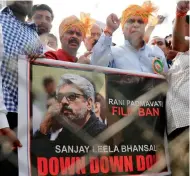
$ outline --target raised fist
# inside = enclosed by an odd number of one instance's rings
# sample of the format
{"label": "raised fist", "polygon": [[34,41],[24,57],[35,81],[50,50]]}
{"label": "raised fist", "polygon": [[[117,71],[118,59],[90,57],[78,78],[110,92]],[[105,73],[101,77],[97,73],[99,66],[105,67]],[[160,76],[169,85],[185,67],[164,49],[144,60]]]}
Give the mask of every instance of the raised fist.
{"label": "raised fist", "polygon": [[162,24],[166,17],[162,15],[158,15],[157,17],[158,21],[157,24]]}
{"label": "raised fist", "polygon": [[159,24],[162,24],[166,17],[165,17],[161,15],[157,15],[159,16],[154,17],[156,16],[150,16],[149,19],[149,23],[148,21],[149,26],[155,26]]}
{"label": "raised fist", "polygon": [[54,103],[48,108],[48,112],[47,112],[50,116],[55,117],[59,115],[62,107],[63,106],[59,103],[56,102]]}
{"label": "raised fist", "polygon": [[186,0],[187,1],[182,0],[184,1],[180,0],[177,4],[177,11],[181,13],[187,13],[190,9],[190,2]]}
{"label": "raised fist", "polygon": [[113,33],[114,32],[119,28],[120,22],[120,21],[116,14],[110,14],[107,18],[106,22],[107,28],[109,31]]}
{"label": "raised fist", "polygon": [[55,103],[53,104],[49,107],[46,115],[44,120],[43,121],[40,126],[40,132],[43,134],[47,134],[52,127],[58,119],[55,117],[58,117],[60,114],[60,110],[61,112],[62,105],[58,103]]}

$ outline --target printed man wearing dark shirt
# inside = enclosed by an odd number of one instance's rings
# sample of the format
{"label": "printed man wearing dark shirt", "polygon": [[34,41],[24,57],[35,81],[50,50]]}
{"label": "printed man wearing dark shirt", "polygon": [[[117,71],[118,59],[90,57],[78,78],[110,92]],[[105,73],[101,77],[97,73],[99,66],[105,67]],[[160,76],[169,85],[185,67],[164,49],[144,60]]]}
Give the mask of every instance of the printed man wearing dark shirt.
{"label": "printed man wearing dark shirt", "polygon": [[[56,152],[56,145],[61,149],[64,145],[66,148],[74,146],[75,152],[79,146],[88,146],[85,135],[90,135],[92,138],[96,136],[106,129],[106,125],[99,120],[95,115],[93,111],[93,107],[95,99],[95,91],[93,85],[85,78],[77,75],[71,74],[64,74],[61,78],[58,86],[57,87],[56,94],[57,102],[49,108],[45,118],[40,126],[40,130],[36,132],[32,140],[31,150],[32,156],[32,164],[37,167],[37,157],[47,157],[45,158],[56,157],[75,156],[79,157],[85,154],[80,152],[73,153],[69,152]],[[82,132],[82,138],[77,136]]]}

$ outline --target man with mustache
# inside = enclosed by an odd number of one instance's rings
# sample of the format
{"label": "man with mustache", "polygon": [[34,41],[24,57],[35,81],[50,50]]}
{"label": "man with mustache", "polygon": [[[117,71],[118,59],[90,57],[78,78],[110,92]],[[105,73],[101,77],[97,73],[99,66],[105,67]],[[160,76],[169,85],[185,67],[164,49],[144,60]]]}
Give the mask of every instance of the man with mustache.
{"label": "man with mustache", "polygon": [[[64,74],[61,78],[56,90],[56,96],[57,102],[51,106],[48,110],[45,120],[42,123],[40,129],[41,133],[46,134],[52,130],[54,132],[64,126],[65,120],[69,122],[72,126],[72,124],[77,125],[79,129],[83,128],[87,125],[90,125],[87,123],[94,123],[89,132],[91,136],[95,136],[107,127],[102,123],[97,121],[98,118],[94,115],[93,108],[95,100],[95,93],[94,88],[90,81],[89,81],[85,78],[81,76],[73,74]],[[59,126],[52,126],[52,124],[56,124]],[[97,127],[100,129],[95,129]]]}
{"label": "man with mustache", "polygon": [[[98,43],[94,46],[92,55],[91,60],[91,64],[109,67],[135,71],[139,72],[158,73],[166,72],[168,69],[166,60],[164,54],[159,47],[155,46],[151,46],[145,43],[143,39],[145,32],[145,28],[148,22],[149,17],[156,9],[151,2],[148,1],[141,6],[137,5],[131,5],[123,11],[121,19],[120,19],[114,14],[109,15],[106,23],[107,27],[105,28],[104,32],[98,41]],[[120,22],[125,39],[125,43],[121,46],[117,46],[113,47],[112,44],[112,34],[119,28]]]}
{"label": "man with mustache", "polygon": [[61,44],[62,48],[57,50],[58,51],[49,51],[45,53],[45,57],[51,59],[64,61],[71,62],[77,62],[77,56],[76,58],[77,52],[82,42],[86,35],[86,33],[85,24],[79,19],[75,16],[69,16],[63,20],[59,27],[59,32]]}

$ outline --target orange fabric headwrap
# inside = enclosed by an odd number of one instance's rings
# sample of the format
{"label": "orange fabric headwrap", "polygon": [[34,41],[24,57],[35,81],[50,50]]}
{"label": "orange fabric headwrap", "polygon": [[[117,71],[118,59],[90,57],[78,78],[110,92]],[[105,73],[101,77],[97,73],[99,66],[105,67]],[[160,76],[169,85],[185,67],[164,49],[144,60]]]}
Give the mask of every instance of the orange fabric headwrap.
{"label": "orange fabric headwrap", "polygon": [[149,1],[148,1],[144,3],[143,4],[142,6],[136,5],[131,5],[126,9],[124,10],[122,14],[121,21],[122,29],[123,29],[126,22],[130,17],[134,16],[138,16],[142,17],[145,23],[148,23],[149,16],[153,14],[152,13],[157,11],[157,8],[153,6],[153,4]]}
{"label": "orange fabric headwrap", "polygon": [[86,36],[90,35],[90,31],[93,25],[94,23],[95,25],[95,20],[91,19],[90,14],[88,14],[81,12],[80,17],[82,22],[83,22],[86,34]]}
{"label": "orange fabric headwrap", "polygon": [[92,25],[94,21],[90,18],[90,14],[81,13],[80,16],[81,19],[79,19],[75,16],[70,16],[64,19],[60,25],[59,28],[59,33],[60,37],[71,27],[75,26],[76,27],[82,32],[83,37],[87,37],[86,36],[89,32]]}

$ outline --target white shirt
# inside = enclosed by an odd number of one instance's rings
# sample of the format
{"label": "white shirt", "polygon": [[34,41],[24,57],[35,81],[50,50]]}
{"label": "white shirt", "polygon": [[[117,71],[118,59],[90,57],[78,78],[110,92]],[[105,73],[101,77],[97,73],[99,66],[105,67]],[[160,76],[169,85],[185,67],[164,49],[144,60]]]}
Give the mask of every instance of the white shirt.
{"label": "white shirt", "polygon": [[57,132],[52,132],[50,137],[50,141],[55,141],[57,138],[59,134],[62,130],[62,128],[56,131]]}
{"label": "white shirt", "polygon": [[185,36],[185,40],[189,40],[190,42],[190,37],[189,36]]}
{"label": "white shirt", "polygon": [[178,53],[178,54],[174,60],[174,62],[172,66],[169,70],[167,76],[168,86],[169,84],[168,91],[166,97],[166,104],[167,120],[167,124],[168,134],[172,133],[176,129],[189,126],[190,123],[189,118],[189,52],[185,52],[187,53]]}
{"label": "white shirt", "polygon": [[[0,129],[4,128],[9,127],[9,126],[6,115],[7,113],[7,112],[4,102],[2,90],[2,78],[0,73]],[[0,24],[0,68],[1,68],[3,53],[3,41],[2,32],[2,28]]]}
{"label": "white shirt", "polygon": [[152,62],[155,57],[161,60],[164,65],[164,72],[167,72],[168,70],[166,59],[163,52],[162,51],[159,47],[146,44],[141,48],[142,49],[137,50],[132,46],[130,44],[127,40],[125,40],[125,44],[121,46],[111,46],[112,44],[112,38],[108,36],[107,36],[103,33],[96,45],[94,46],[93,51],[91,58],[91,63],[92,65],[96,65],[115,68],[140,72],[154,73],[152,65]]}

